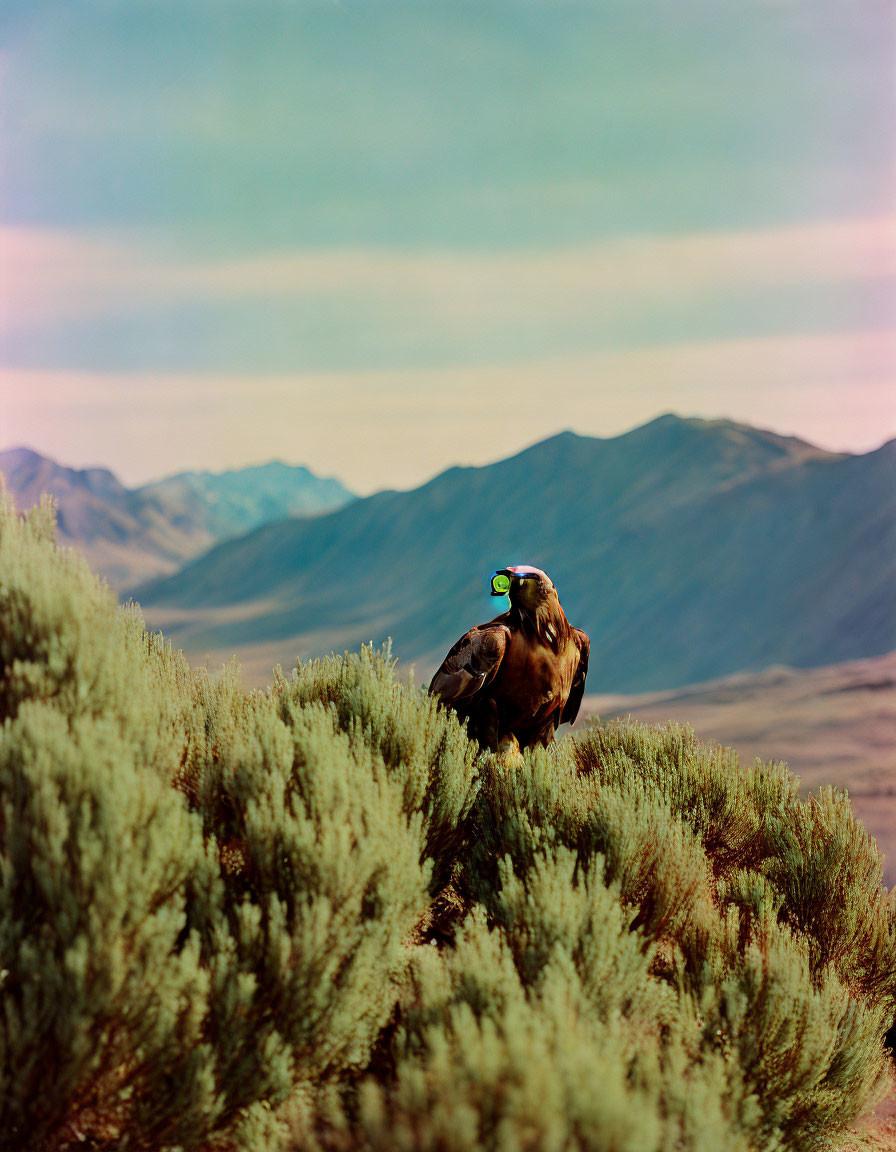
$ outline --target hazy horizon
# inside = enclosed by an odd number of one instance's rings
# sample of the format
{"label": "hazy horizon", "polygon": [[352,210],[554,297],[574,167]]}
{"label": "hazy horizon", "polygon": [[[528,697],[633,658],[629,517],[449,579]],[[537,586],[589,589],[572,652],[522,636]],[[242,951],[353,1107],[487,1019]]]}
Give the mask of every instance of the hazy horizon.
{"label": "hazy horizon", "polygon": [[[0,446],[0,453],[22,449],[36,452],[62,466],[81,471],[93,468],[108,469],[129,488],[136,488],[188,472],[216,474],[254,468],[262,468],[272,464],[308,468],[317,478],[344,481],[343,477],[333,472],[321,472],[311,468],[302,460],[286,460],[280,457],[250,460],[243,464],[216,468],[181,469],[151,475],[131,481],[104,461],[96,460],[85,463],[75,463],[66,459],[49,456],[31,444],[18,443]],[[439,467],[416,482],[395,490],[410,490],[423,485],[453,467],[481,467],[513,457],[548,439],[570,432],[578,436],[600,439],[613,439],[623,436],[665,416],[673,416],[682,420],[701,419],[710,423],[730,421],[727,417],[694,417],[672,412],[666,412],[606,436],[596,437],[567,428],[530,442],[502,456],[465,464],[455,461]],[[746,424],[742,421],[732,421],[760,432],[769,432],[786,437],[792,436],[825,451],[850,455],[863,455],[876,451],[896,438],[896,436],[886,436],[878,443],[856,449],[846,448],[833,448],[790,432]],[[383,486],[364,491],[351,489],[354,494],[361,497],[388,490],[396,486]]]}

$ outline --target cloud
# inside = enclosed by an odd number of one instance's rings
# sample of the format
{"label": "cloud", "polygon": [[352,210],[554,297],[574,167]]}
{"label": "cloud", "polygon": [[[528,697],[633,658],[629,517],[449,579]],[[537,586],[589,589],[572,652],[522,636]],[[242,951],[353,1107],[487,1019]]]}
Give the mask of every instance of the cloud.
{"label": "cloud", "polygon": [[896,215],[869,218],[823,221],[763,229],[629,236],[576,246],[509,251],[419,250],[367,247],[277,251],[241,259],[164,259],[151,244],[43,229],[0,227],[6,270],[22,291],[27,307],[50,314],[61,306],[77,311],[109,307],[124,290],[135,303],[166,297],[242,298],[330,292],[400,292],[446,297],[479,284],[491,290],[532,292],[645,291],[655,293],[709,288],[731,282],[758,283],[893,275],[896,270]]}
{"label": "cloud", "polygon": [[356,372],[267,377],[0,371],[0,429],[5,443],[29,443],[70,465],[107,464],[132,483],[184,468],[225,468],[279,457],[339,476],[359,491],[416,485],[451,464],[481,464],[501,458],[566,427],[588,435],[612,436],[668,410],[708,417],[724,416],[802,436],[830,449],[869,450],[896,433],[893,332],[880,330],[616,349],[546,360],[399,372]]}
{"label": "cloud", "polygon": [[[27,351],[30,332],[38,349],[53,344],[44,334],[60,323],[92,322],[125,316],[139,329],[141,311],[151,332],[165,332],[165,311],[176,317],[184,307],[195,309],[196,327],[184,334],[194,356],[204,325],[223,347],[245,306],[245,345],[238,358],[252,360],[252,308],[263,318],[282,308],[285,330],[293,318],[296,332],[326,316],[344,351],[358,328],[359,359],[377,360],[365,344],[364,324],[382,337],[386,358],[390,339],[400,346],[418,331],[421,365],[427,363],[425,341],[463,343],[501,336],[500,353],[537,329],[543,338],[542,354],[553,340],[560,347],[572,332],[576,344],[596,334],[601,343],[613,342],[615,322],[623,328],[622,339],[640,322],[649,341],[651,327],[667,315],[666,331],[684,309],[682,340],[694,334],[687,327],[728,308],[735,330],[739,312],[748,329],[754,312],[761,319],[764,295],[791,291],[885,285],[896,279],[896,216],[824,221],[775,228],[624,237],[585,245],[506,251],[410,250],[364,247],[269,252],[242,258],[190,258],[167,256],[145,241],[39,229],[0,229],[6,292],[4,325]],[[107,345],[115,339],[111,328],[96,337]],[[270,341],[257,336],[259,357]],[[208,367],[219,366],[215,347]]]}

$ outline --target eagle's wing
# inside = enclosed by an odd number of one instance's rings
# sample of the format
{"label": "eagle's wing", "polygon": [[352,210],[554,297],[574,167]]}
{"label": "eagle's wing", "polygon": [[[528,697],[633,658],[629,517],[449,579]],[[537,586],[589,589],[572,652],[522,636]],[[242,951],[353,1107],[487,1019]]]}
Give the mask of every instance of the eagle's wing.
{"label": "eagle's wing", "polygon": [[470,698],[492,681],[499,670],[510,634],[510,629],[504,624],[490,624],[474,627],[453,645],[431,682],[429,691],[439,695],[445,704],[452,704]]}
{"label": "eagle's wing", "polygon": [[584,692],[585,681],[587,673],[590,650],[590,640],[587,634],[576,628],[572,628],[572,636],[579,651],[578,664],[573,679],[569,696],[562,712],[561,723],[573,723],[577,717]]}

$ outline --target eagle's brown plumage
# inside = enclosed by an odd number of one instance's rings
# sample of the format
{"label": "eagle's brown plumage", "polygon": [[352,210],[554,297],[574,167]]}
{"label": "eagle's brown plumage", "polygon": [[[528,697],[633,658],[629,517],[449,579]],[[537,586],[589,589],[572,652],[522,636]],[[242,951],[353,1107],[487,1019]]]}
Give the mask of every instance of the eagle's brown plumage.
{"label": "eagle's brown plumage", "polygon": [[430,683],[430,690],[467,722],[469,735],[493,751],[515,738],[520,747],[550,743],[560,723],[575,721],[583,695],[590,647],[589,636],[569,624],[550,578],[540,570],[527,565],[516,565],[501,571],[510,578],[510,609],[490,622],[476,626],[454,644]]}

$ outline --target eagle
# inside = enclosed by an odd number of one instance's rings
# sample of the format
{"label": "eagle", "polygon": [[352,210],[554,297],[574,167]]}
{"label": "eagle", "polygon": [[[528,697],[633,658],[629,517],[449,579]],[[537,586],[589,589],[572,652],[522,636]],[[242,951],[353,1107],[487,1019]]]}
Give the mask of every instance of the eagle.
{"label": "eagle", "polygon": [[554,584],[542,570],[527,564],[518,564],[496,571],[491,580],[491,595],[509,597],[510,609],[488,623],[475,626],[453,645],[431,682],[429,690],[468,724],[468,734],[488,750],[499,751],[518,744],[519,748],[552,743],[558,724],[575,721],[583,697],[591,641],[586,633],[570,625],[561,606]]}

